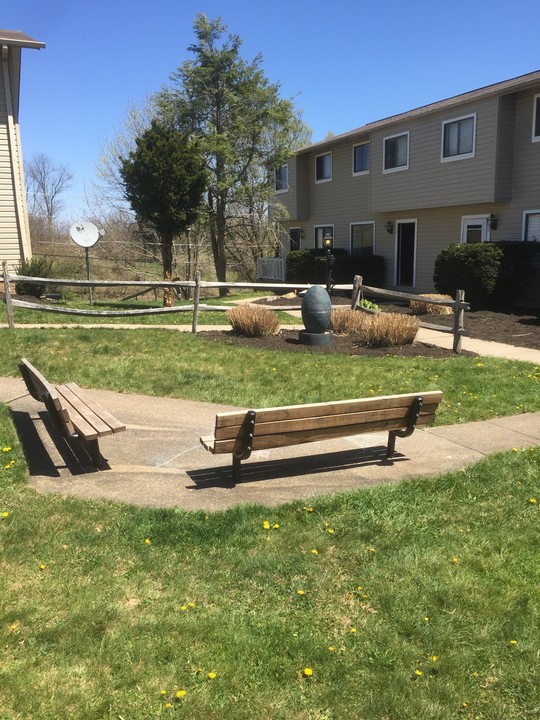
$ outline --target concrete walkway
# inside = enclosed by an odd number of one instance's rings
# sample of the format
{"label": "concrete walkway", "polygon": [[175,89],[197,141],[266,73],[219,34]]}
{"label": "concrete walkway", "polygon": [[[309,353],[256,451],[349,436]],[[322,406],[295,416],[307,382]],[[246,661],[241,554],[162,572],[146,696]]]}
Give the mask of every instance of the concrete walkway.
{"label": "concrete walkway", "polygon": [[212,433],[215,412],[234,408],[206,403],[95,390],[88,391],[94,399],[127,424],[127,432],[101,439],[102,452],[109,462],[109,470],[84,472],[66,451],[65,443],[53,441],[44,407],[29,396],[23,383],[17,378],[0,378],[0,401],[9,404],[27,457],[30,475],[29,483],[39,491],[99,500],[110,500],[151,507],[178,507],[188,510],[217,511],[237,504],[252,503],[273,506],[299,499],[307,500],[320,495],[461,469],[493,452],[540,445],[540,412],[480,422],[418,430],[409,438],[397,440],[395,458],[389,462],[385,457],[387,433],[379,433],[268,451],[255,452],[243,465],[242,483],[231,484],[230,456],[213,456],[202,448],[198,437]]}

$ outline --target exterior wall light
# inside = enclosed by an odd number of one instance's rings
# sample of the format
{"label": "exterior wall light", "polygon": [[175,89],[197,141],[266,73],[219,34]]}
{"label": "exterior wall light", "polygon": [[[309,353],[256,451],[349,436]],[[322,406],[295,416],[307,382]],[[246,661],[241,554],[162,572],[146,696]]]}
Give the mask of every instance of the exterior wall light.
{"label": "exterior wall light", "polygon": [[487,223],[490,230],[495,230],[497,229],[498,221],[497,217],[493,214],[490,214],[487,219]]}
{"label": "exterior wall light", "polygon": [[388,221],[385,226],[386,229],[389,234],[392,234],[394,231],[394,224],[390,221]]}
{"label": "exterior wall light", "polygon": [[329,295],[330,294],[333,283],[332,273],[331,273],[334,262],[334,257],[332,253],[333,243],[333,238],[331,234],[327,232],[323,239],[323,245],[326,252],[326,289]]}

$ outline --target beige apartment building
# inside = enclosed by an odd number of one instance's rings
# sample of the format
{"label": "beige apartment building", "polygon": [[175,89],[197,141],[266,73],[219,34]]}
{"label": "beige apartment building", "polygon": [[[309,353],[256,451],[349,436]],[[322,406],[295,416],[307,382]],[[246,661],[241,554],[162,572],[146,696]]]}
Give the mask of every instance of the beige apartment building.
{"label": "beige apartment building", "polygon": [[31,251],[27,212],[19,122],[19,109],[22,48],[39,49],[45,47],[44,43],[37,41],[19,31],[7,30],[0,30],[0,45],[2,57],[2,69],[0,73],[0,269],[2,261],[7,261],[10,268],[14,268],[21,259],[30,259]]}
{"label": "beige apartment building", "polygon": [[434,262],[440,251],[451,243],[486,242],[503,240],[540,242],[540,70],[384,119],[301,149],[292,156],[287,165],[276,170],[276,201],[285,207],[288,214],[282,242],[284,250],[321,247],[326,232],[332,234],[335,248],[342,248],[355,255],[376,254],[385,257],[385,287],[420,292],[432,292]]}

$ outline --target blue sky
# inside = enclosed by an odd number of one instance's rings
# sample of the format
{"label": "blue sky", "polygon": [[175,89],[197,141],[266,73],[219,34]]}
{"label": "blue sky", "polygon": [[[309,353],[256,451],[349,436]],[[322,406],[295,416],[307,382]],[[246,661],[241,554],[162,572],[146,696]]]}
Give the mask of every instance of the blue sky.
{"label": "blue sky", "polygon": [[370,122],[464,92],[540,69],[538,48],[539,0],[455,0],[451,3],[440,0],[334,0],[326,3],[319,0],[206,0],[77,0],[18,0],[2,10],[0,23],[4,29],[20,30],[47,44],[46,50],[23,50],[20,121],[24,157],[44,152],[57,164],[67,165],[74,176],[73,189],[65,196],[67,217],[73,220],[84,218],[84,193],[94,179],[101,148],[120,126],[130,103],[141,104],[149,93],[159,90],[182,62],[192,56],[186,48],[194,42],[193,21],[199,11],[213,19],[219,16],[243,40],[242,55],[249,60],[261,52],[266,77],[281,84],[282,96],[292,98],[313,132],[312,141],[322,140],[329,131],[338,134]]}

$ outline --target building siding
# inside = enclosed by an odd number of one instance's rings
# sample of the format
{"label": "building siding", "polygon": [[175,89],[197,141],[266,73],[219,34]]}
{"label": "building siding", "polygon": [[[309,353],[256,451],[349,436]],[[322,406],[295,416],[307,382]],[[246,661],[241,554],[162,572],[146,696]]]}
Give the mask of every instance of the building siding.
{"label": "building siding", "polygon": [[[314,228],[318,225],[333,225],[335,247],[350,250],[350,223],[373,222],[375,226],[375,253],[383,256],[386,263],[385,285],[393,287],[396,255],[396,226],[399,221],[412,220],[416,223],[416,248],[415,289],[420,292],[433,292],[433,269],[436,258],[444,247],[461,241],[463,217],[477,217],[485,223],[488,215],[496,215],[498,226],[486,234],[492,240],[522,240],[524,210],[540,210],[540,142],[532,142],[532,128],[535,94],[540,94],[540,71],[511,80],[368,125],[332,140],[326,140],[300,152],[293,160],[294,168],[288,202],[290,213],[288,226],[301,227],[304,232],[303,247],[314,247]],[[441,162],[442,123],[473,114],[476,118],[474,157]],[[407,170],[383,173],[383,138],[402,133],[409,133],[409,166]],[[352,170],[353,145],[366,141],[370,142],[370,172],[354,177]],[[332,152],[332,178],[330,182],[315,183],[315,157],[326,152]],[[395,226],[391,234],[386,231],[386,224],[390,221]]]}

